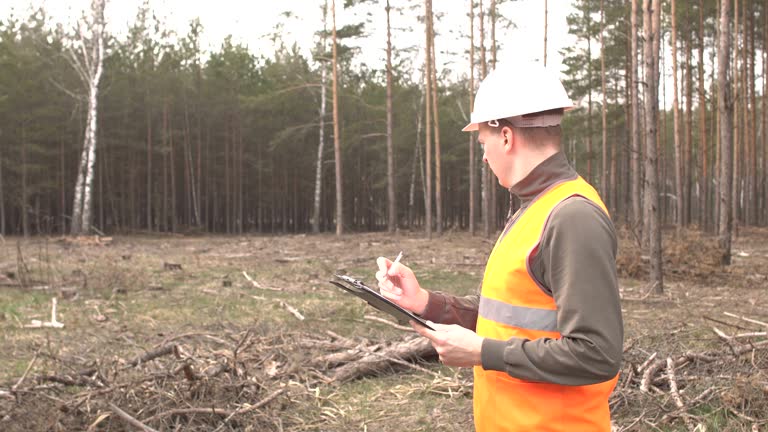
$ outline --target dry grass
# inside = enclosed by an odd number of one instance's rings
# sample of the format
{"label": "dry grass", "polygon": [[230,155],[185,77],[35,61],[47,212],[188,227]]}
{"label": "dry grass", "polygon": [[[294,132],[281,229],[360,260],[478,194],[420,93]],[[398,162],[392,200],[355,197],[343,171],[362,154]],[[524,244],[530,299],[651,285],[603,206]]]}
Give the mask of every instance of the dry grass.
{"label": "dry grass", "polygon": [[[427,361],[414,368],[400,365],[375,376],[343,384],[328,383],[329,368],[311,361],[345,348],[335,334],[364,347],[403,339],[403,331],[363,318],[372,311],[327,283],[332,273],[341,272],[372,280],[375,257],[405,251],[403,262],[413,267],[424,285],[463,295],[476,291],[491,242],[461,234],[449,234],[430,242],[412,235],[357,234],[344,236],[118,237],[108,246],[58,239],[7,240],[0,247],[0,273],[14,275],[9,283],[17,284],[22,273],[26,285],[0,287],[0,430],[132,430],[109,403],[158,430],[321,430],[325,431],[376,430],[456,431],[471,429],[471,371],[455,371]],[[768,230],[744,230],[734,244],[734,264],[728,269],[718,266],[714,240],[691,232],[665,237],[666,292],[661,296],[646,296],[645,260],[627,236],[621,239],[619,264],[627,344],[622,382],[612,401],[614,420],[622,430],[685,430],[684,416],[677,415],[664,369],[657,371],[651,393],[640,392],[637,369],[655,351],[658,359],[679,358],[687,352],[723,352],[716,361],[680,364],[676,382],[690,414],[713,430],[748,430],[764,423],[768,395],[765,350],[735,358],[711,329],[715,325],[730,334],[761,329],[757,325],[724,315],[724,311],[768,322],[765,284],[768,259]],[[24,329],[31,319],[47,319],[53,295],[59,298],[59,320],[65,323],[65,329]],[[151,361],[128,367],[131,360],[170,344],[177,348]],[[1,393],[16,384],[34,357],[35,361],[13,397]],[[49,381],[49,376],[72,378],[68,385]],[[306,318],[300,322],[287,306],[296,308]],[[243,270],[262,288],[258,288],[243,276]],[[95,368],[99,374],[77,374]],[[263,406],[247,408],[266,400]]]}

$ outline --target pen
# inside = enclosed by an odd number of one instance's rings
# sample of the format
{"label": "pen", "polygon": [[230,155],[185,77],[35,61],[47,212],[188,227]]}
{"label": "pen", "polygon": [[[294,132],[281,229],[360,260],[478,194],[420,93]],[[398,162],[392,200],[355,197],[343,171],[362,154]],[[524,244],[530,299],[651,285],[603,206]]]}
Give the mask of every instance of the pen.
{"label": "pen", "polygon": [[400,262],[401,259],[403,255],[403,253],[404,252],[400,251],[397,256],[393,262],[393,265]]}

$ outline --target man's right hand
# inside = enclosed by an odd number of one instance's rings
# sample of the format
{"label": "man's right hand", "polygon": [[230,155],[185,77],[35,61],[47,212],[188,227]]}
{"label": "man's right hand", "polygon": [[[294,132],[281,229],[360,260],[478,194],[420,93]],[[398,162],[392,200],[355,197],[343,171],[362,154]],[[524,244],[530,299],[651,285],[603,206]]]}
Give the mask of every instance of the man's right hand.
{"label": "man's right hand", "polygon": [[426,308],[429,296],[429,292],[421,288],[412,270],[406,266],[400,263],[394,263],[390,260],[384,257],[378,257],[377,264],[379,269],[376,273],[376,278],[382,295],[400,306],[417,314],[422,314]]}

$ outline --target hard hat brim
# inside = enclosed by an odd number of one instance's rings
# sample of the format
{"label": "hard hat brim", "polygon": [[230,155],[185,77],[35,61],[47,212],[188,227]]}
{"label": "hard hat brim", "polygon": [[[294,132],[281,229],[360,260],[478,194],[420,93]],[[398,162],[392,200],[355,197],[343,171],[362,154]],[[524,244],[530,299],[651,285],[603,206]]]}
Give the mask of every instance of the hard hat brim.
{"label": "hard hat brim", "polygon": [[478,123],[470,123],[461,130],[464,132],[468,132],[477,131],[479,128]]}

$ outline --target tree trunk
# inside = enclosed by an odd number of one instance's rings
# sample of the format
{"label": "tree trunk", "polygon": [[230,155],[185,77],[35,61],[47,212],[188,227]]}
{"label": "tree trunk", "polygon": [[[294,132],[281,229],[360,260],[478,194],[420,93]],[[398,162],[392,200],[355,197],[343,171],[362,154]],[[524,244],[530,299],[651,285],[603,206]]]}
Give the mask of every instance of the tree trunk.
{"label": "tree trunk", "polygon": [[425,106],[426,112],[425,116],[426,144],[425,149],[426,179],[425,226],[426,234],[428,239],[432,239],[432,192],[431,139],[432,112],[431,101],[431,87],[432,83],[431,60],[431,37],[429,29],[429,15],[431,10],[429,0],[425,0],[425,33],[426,37],[425,60]]}
{"label": "tree trunk", "polygon": [[[481,203],[484,234],[486,238],[490,237],[491,228],[490,219],[491,208],[490,204],[491,182],[489,181],[490,171],[484,162],[481,166]],[[481,69],[480,78],[481,80],[485,78],[487,74],[486,51],[484,41],[484,19],[483,0],[479,0],[479,22],[480,26],[479,30],[480,36],[480,65]]]}
{"label": "tree trunk", "polygon": [[675,224],[678,230],[682,229],[683,225],[683,204],[686,200],[683,196],[683,149],[680,140],[680,102],[678,101],[677,74],[677,14],[675,6],[676,1],[672,0],[672,13],[670,17],[672,21],[672,91],[673,95],[672,100],[673,136],[675,143],[675,194],[677,198],[675,201],[675,207],[676,211]]}
{"label": "tree trunk", "polygon": [[587,164],[586,181],[593,185],[593,175],[592,166],[593,158],[592,135],[592,79],[591,56],[591,40],[590,29],[591,25],[590,12],[585,4],[584,18],[585,22],[587,39],[587,94],[588,98],[587,117],[587,131],[586,142]]}
{"label": "tree trunk", "polygon": [[338,70],[336,25],[335,0],[332,1],[332,78],[334,136],[335,167],[336,177],[336,235],[339,236],[343,234],[343,198],[341,146],[340,139],[338,88]]}
{"label": "tree trunk", "polygon": [[699,152],[700,160],[699,187],[699,227],[701,231],[706,231],[708,223],[708,196],[709,190],[708,185],[707,152],[708,154],[707,141],[706,106],[705,90],[704,85],[705,80],[704,73],[704,37],[703,0],[699,0],[699,48],[698,52],[699,96]]}
{"label": "tree trunk", "polygon": [[763,176],[761,189],[762,205],[760,212],[762,216],[761,222],[764,226],[768,221],[768,13],[764,13],[764,46],[763,67],[763,82],[762,125],[762,138],[763,152],[762,157],[763,163],[762,172]]}
{"label": "tree trunk", "polygon": [[656,151],[658,102],[658,65],[654,64],[658,59],[658,52],[653,52],[659,45],[654,42],[657,37],[660,17],[660,0],[644,0],[645,7],[643,9],[645,42],[644,46],[645,72],[645,78],[647,89],[645,100],[646,124],[645,195],[644,203],[650,210],[649,226],[650,246],[650,283],[652,284],[654,293],[661,294],[663,290],[662,255],[661,232],[659,225],[657,171]]}
{"label": "tree trunk", "polygon": [[432,75],[432,101],[434,132],[435,154],[435,198],[436,220],[436,230],[438,235],[442,235],[443,217],[442,188],[441,169],[441,149],[439,125],[439,111],[435,54],[434,14],[432,8],[432,0],[427,0],[429,9],[428,14],[428,28],[430,41],[429,45],[430,49],[430,67]]}
{"label": "tree trunk", "polygon": [[686,9],[686,29],[688,34],[685,40],[685,128],[684,155],[683,154],[684,173],[683,183],[684,191],[684,210],[683,225],[687,226],[691,223],[692,217],[692,205],[694,201],[692,194],[692,185],[695,169],[695,163],[692,158],[692,149],[693,145],[692,132],[693,128],[692,113],[693,106],[692,101],[692,69],[691,65],[692,51],[692,27],[690,23],[689,8]]}
{"label": "tree trunk", "polygon": [[728,76],[730,56],[730,40],[731,30],[729,24],[729,12],[730,0],[721,0],[719,32],[718,63],[718,109],[720,116],[720,162],[720,200],[719,245],[721,249],[721,262],[726,265],[730,264],[731,258],[732,214],[731,210],[732,176],[732,137],[733,129],[730,93],[730,81]]}
{"label": "tree trunk", "polygon": [[[319,110],[319,140],[317,153],[313,201],[312,224],[312,229],[313,233],[320,233],[320,208],[322,193],[322,183],[323,153],[325,141],[324,129],[325,127],[327,70],[324,60],[320,62],[321,76],[321,102]],[[323,9],[323,36],[321,44],[321,51],[323,56],[325,56],[326,44],[327,22],[327,0],[326,0]]]}
{"label": "tree trunk", "polygon": [[547,62],[547,48],[548,26],[548,0],[544,0],[544,45],[543,60],[543,64],[546,68]]}
{"label": "tree trunk", "polygon": [[[424,93],[421,93],[421,99],[415,110],[417,118],[416,139],[413,156],[412,167],[408,199],[408,227],[412,229],[414,225],[415,187],[416,179],[417,168],[422,175],[421,166],[421,154],[420,150],[421,146],[420,141],[422,125],[422,110],[421,108],[424,97]],[[422,177],[422,190],[424,187]]]}
{"label": "tree trunk", "polygon": [[[605,33],[605,20],[604,1],[600,0],[600,7],[601,24],[600,41],[601,77],[602,106],[601,109],[602,131],[602,141],[601,145],[602,155],[602,170],[600,184],[600,193],[608,199],[610,196],[608,189],[609,171],[608,173],[609,166],[607,146],[607,107],[606,86],[605,55],[603,34]],[[609,208],[611,204],[609,201]]]}
{"label": "tree trunk", "polygon": [[104,47],[104,16],[105,0],[93,0],[91,7],[90,40],[92,46],[87,46],[85,38],[81,37],[82,50],[85,58],[78,59],[75,54],[71,54],[70,60],[88,92],[88,99],[86,127],[84,137],[84,143],[76,187],[73,209],[72,235],[76,235],[89,232],[91,226],[92,194],[97,140],[98,88],[103,69]]}
{"label": "tree trunk", "polygon": [[388,186],[387,190],[388,218],[387,222],[388,232],[393,233],[397,228],[397,217],[394,168],[393,132],[392,93],[392,64],[391,60],[392,52],[391,36],[390,13],[391,9],[389,0],[386,3],[387,27],[387,99],[386,103],[387,131],[387,174]]}
{"label": "tree trunk", "polygon": [[151,232],[153,230],[152,217],[152,200],[153,192],[152,169],[152,126],[151,111],[148,100],[149,96],[148,94],[144,96],[146,101],[145,103],[146,117],[147,139],[146,156],[147,160],[146,175],[146,186],[147,190],[146,203],[146,224],[147,230]]}
{"label": "tree trunk", "polygon": [[[732,174],[731,189],[731,198],[729,210],[732,214],[731,221],[731,232],[735,231],[738,232],[739,218],[739,213],[738,209],[740,200],[739,193],[739,183],[740,179],[739,164],[740,131],[739,102],[739,71],[738,67],[739,51],[739,0],[734,0],[734,20],[733,33],[734,37],[733,44],[733,97],[731,109],[733,110],[733,120],[732,124],[733,130],[733,141],[731,149],[732,153],[730,167]],[[730,256],[727,261],[730,263]]]}
{"label": "tree trunk", "polygon": [[638,82],[639,80],[637,54],[638,50],[637,29],[637,0],[632,0],[630,32],[631,38],[631,46],[630,50],[632,75],[631,92],[632,129],[631,144],[631,191],[632,213],[632,226],[637,232],[639,238],[642,238],[643,226],[643,222],[641,214],[641,201],[640,197],[641,187],[640,183],[641,179],[640,162],[641,147],[640,118],[640,110],[638,90]]}
{"label": "tree trunk", "polygon": [[28,145],[26,135],[26,124],[22,120],[21,131],[21,191],[20,206],[22,226],[22,232],[24,237],[29,237],[28,204]]}
{"label": "tree trunk", "polygon": [[[476,200],[476,179],[475,134],[469,132],[469,223],[468,221],[470,235],[474,236],[476,224]],[[474,44],[474,0],[469,0],[470,10],[470,69],[469,102],[469,108],[470,114],[473,110],[475,81],[474,80],[475,53]]]}
{"label": "tree trunk", "polygon": [[[753,225],[757,224],[758,216],[756,211],[758,202],[757,187],[757,163],[758,159],[757,152],[757,113],[758,109],[756,96],[755,59],[756,55],[755,46],[755,15],[750,13],[749,18],[749,64],[748,68],[749,74],[749,103],[751,107],[750,113],[751,117],[749,123],[750,157],[748,158],[749,168],[749,175],[748,179],[749,185],[749,193],[747,202],[749,203],[749,224]],[[763,81],[767,78],[763,76]]]}

